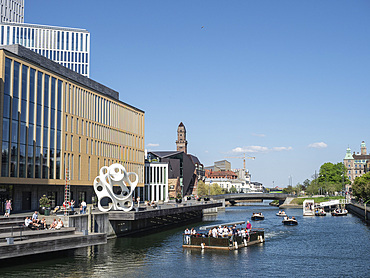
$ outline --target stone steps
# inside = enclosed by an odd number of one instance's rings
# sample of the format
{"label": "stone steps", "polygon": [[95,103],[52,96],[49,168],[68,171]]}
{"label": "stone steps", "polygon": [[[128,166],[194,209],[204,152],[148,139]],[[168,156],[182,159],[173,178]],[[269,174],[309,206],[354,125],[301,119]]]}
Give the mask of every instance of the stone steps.
{"label": "stone steps", "polygon": [[71,228],[63,227],[62,229],[58,230],[31,230],[27,228],[21,231],[10,233],[1,233],[0,236],[0,243],[2,243],[7,241],[6,239],[11,237],[14,238],[14,241],[22,240],[22,241],[31,239],[42,238],[54,237],[58,236],[71,235],[75,234],[76,232],[75,228]]}
{"label": "stone steps", "polygon": [[32,230],[24,226],[24,220],[27,215],[18,216],[0,219],[0,260],[31,255],[67,250],[107,243],[107,235],[104,233],[94,233],[88,234],[76,231],[76,227],[63,227],[59,230]]}
{"label": "stone steps", "polygon": [[14,242],[14,244],[0,243],[0,259],[7,259],[17,257],[39,254],[79,248],[86,247],[94,245],[105,244],[107,241],[106,234],[90,234],[85,236],[81,233],[76,232],[75,234],[58,236],[46,238],[42,237],[33,239],[18,241]]}

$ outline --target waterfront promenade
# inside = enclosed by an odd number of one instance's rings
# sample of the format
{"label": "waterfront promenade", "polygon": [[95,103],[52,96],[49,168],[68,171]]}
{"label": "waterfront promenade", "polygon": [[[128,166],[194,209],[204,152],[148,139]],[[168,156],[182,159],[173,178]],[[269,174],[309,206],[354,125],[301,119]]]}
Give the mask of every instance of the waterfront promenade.
{"label": "waterfront promenade", "polygon": [[26,216],[30,217],[33,213],[12,214],[10,218],[0,218],[0,260],[9,258],[74,249],[107,243],[107,238],[113,238],[142,233],[151,233],[156,232],[176,226],[201,221],[204,214],[210,213],[217,214],[217,209],[223,206],[222,202],[189,201],[178,204],[174,202],[159,204],[152,206],[141,205],[135,207],[133,211],[128,212],[118,211],[113,211],[106,213],[100,212],[90,207],[87,214],[69,215],[71,216],[57,215],[45,216],[47,224],[50,225],[54,218],[61,218],[66,225],[60,230],[38,230],[34,231],[24,227],[24,220]]}

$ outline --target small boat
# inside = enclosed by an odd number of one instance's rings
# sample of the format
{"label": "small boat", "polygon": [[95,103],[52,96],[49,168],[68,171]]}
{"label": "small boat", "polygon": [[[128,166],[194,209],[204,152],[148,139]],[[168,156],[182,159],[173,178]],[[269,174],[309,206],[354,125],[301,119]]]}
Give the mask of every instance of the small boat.
{"label": "small boat", "polygon": [[298,225],[298,221],[296,219],[290,218],[286,217],[288,218],[286,218],[281,222],[285,225],[290,225],[288,226]]}
{"label": "small boat", "polygon": [[333,211],[332,214],[331,212],[332,216],[346,216],[348,212],[347,210],[341,210],[337,211]]}
{"label": "small boat", "polygon": [[251,220],[257,221],[262,220],[264,220],[264,215],[261,213],[253,213],[252,218],[251,216]]}
{"label": "small boat", "polygon": [[285,212],[283,211],[278,211],[280,212],[276,213],[276,216],[282,217],[286,217],[287,216]]}
{"label": "small boat", "polygon": [[326,212],[324,211],[317,211],[316,213],[315,211],[315,216],[326,216]]}

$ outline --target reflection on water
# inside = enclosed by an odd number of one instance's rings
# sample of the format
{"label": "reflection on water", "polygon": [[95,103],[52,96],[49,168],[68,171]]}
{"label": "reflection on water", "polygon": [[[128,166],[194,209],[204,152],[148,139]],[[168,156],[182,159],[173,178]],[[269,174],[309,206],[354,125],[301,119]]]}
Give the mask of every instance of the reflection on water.
{"label": "reflection on water", "polygon": [[[246,276],[267,277],[271,276],[278,277],[291,276],[318,277],[366,277],[370,271],[369,267],[370,253],[370,230],[362,221],[351,215],[344,217],[303,217],[301,209],[286,209],[288,215],[295,216],[299,222],[298,226],[283,226],[282,218],[275,215],[279,208],[263,206],[259,202],[258,206],[238,207],[227,208],[225,212],[219,213],[213,223],[219,223],[246,220],[250,219],[252,212],[262,211],[265,216],[265,221],[251,221],[254,228],[265,228],[265,244],[255,245],[234,251],[216,250],[185,249],[181,248],[183,227],[161,232],[156,234],[110,240],[105,245],[79,249],[73,252],[64,253],[62,258],[53,258],[49,255],[45,256],[48,260],[35,261],[31,259],[24,260],[20,267],[6,267],[1,269],[1,275],[9,277],[150,277],[182,277],[186,276],[201,277],[235,277]],[[197,228],[209,223],[202,222],[193,225]]]}

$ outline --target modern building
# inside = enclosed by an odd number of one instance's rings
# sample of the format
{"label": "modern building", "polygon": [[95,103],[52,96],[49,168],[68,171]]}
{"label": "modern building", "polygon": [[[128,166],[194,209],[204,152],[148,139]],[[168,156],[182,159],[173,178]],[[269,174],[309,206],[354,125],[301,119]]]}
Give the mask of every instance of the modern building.
{"label": "modern building", "polygon": [[0,21],[3,22],[10,22],[23,23],[24,21],[24,0],[0,0]]}
{"label": "modern building", "polygon": [[32,50],[43,56],[52,60],[70,69],[88,77],[90,76],[90,34],[87,30],[74,28],[60,27],[31,24],[24,24],[24,4],[23,0],[17,0],[7,1],[1,0],[1,16],[2,20],[0,24],[0,46],[16,44],[19,44]]}
{"label": "modern building", "polygon": [[[351,150],[348,146],[345,157],[343,160],[344,165],[347,169],[347,175],[352,184],[354,181],[356,177],[360,177],[361,176],[369,171],[370,158],[370,154],[367,153],[366,143],[363,140],[360,147],[361,151],[360,153],[353,152],[353,154],[351,154]],[[346,189],[347,193],[352,191],[352,186],[350,185],[346,185]]]}
{"label": "modern building", "polygon": [[9,45],[0,48],[0,133],[2,158],[0,174],[0,203],[6,199],[13,199],[13,211],[25,211],[37,209],[40,196],[46,194],[52,201],[52,206],[61,205],[63,201],[66,172],[70,176],[71,196],[77,204],[83,200],[89,203],[93,202],[93,181],[102,166],[121,162],[129,172],[136,172],[139,176],[139,187],[144,187],[144,112],[119,100],[119,93],[19,45]]}
{"label": "modern building", "polygon": [[214,162],[214,165],[212,166],[205,167],[205,170],[209,170],[213,172],[218,171],[230,171],[231,169],[231,163],[229,161],[225,160],[220,160],[222,161],[218,161]]}
{"label": "modern building", "polygon": [[145,165],[145,187],[141,188],[138,194],[142,200],[159,201],[168,201],[169,197],[168,169],[168,163],[162,162],[163,163],[152,160],[150,161],[146,160]]}

